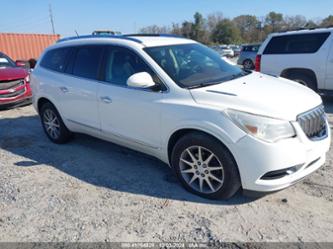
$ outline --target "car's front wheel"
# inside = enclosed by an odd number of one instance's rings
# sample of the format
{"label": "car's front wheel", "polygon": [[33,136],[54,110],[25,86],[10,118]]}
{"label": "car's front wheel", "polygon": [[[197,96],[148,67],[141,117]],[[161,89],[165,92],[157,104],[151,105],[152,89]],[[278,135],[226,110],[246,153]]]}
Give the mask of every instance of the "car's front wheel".
{"label": "car's front wheel", "polygon": [[49,139],[53,142],[59,144],[68,142],[72,136],[72,134],[67,128],[63,122],[60,115],[59,114],[55,107],[50,103],[46,103],[41,107],[40,112],[41,122],[44,130]]}
{"label": "car's front wheel", "polygon": [[179,139],[173,149],[172,156],[172,165],[180,181],[187,190],[205,198],[214,199],[227,199],[234,195],[240,187],[240,179],[237,166],[232,156],[225,146],[213,137],[202,133],[191,133]]}

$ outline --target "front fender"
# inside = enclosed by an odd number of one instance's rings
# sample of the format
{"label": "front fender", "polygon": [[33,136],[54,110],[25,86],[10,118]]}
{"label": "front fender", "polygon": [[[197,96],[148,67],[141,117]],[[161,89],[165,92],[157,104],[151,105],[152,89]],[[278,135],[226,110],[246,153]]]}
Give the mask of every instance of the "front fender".
{"label": "front fender", "polygon": [[246,135],[246,133],[240,129],[227,117],[223,113],[213,122],[200,119],[191,119],[178,121],[176,125],[167,131],[167,136],[165,136],[162,142],[162,146],[164,158],[162,159],[166,162],[168,162],[168,145],[172,135],[181,130],[187,130],[189,129],[206,133],[214,137],[223,143],[231,152],[232,154],[235,149],[234,146],[240,139]]}

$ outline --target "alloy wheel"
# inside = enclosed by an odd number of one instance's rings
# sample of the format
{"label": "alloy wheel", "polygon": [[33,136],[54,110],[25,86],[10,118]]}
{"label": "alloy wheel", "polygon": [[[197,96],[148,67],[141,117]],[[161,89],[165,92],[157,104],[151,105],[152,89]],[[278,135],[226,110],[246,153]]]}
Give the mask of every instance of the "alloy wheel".
{"label": "alloy wheel", "polygon": [[196,191],[207,194],[214,193],[218,191],[223,185],[224,181],[224,172],[223,165],[215,154],[206,148],[202,146],[191,146],[184,150],[181,155],[179,163],[180,167],[180,171],[183,178],[190,187]]}
{"label": "alloy wheel", "polygon": [[52,109],[48,109],[44,111],[43,118],[43,123],[46,130],[50,137],[54,139],[58,139],[60,135],[60,123],[57,116]]}
{"label": "alloy wheel", "polygon": [[253,63],[250,61],[245,61],[244,64],[244,68],[247,69],[252,69],[253,67]]}

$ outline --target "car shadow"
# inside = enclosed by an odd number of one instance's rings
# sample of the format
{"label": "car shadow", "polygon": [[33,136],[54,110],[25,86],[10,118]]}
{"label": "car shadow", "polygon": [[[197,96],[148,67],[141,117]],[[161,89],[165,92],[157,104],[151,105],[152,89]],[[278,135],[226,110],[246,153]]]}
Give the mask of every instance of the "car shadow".
{"label": "car shadow", "polygon": [[50,142],[43,132],[38,116],[24,116],[15,118],[4,118],[0,119],[0,148],[24,158],[14,164],[18,167],[34,167],[44,165],[51,166],[69,175],[87,183],[97,186],[119,191],[162,198],[202,203],[208,203],[218,205],[237,205],[252,202],[258,198],[243,196],[240,190],[233,198],[226,201],[218,200],[209,200],[199,197],[184,190],[168,166],[159,160],[141,153],[104,141],[88,136],[80,134],[76,134],[74,140],[67,144],[61,145],[57,145]]}

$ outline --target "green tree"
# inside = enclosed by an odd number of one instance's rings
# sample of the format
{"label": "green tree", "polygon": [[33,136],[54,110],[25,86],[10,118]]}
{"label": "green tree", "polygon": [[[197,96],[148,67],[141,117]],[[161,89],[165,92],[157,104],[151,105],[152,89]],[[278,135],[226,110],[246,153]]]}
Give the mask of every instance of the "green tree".
{"label": "green tree", "polygon": [[306,27],[307,23],[308,23],[306,18],[304,16],[300,15],[296,15],[294,16],[288,16],[284,18],[285,28],[286,29],[295,29],[302,28]]}
{"label": "green tree", "polygon": [[283,23],[283,14],[272,11],[266,15],[265,21],[268,31],[270,28],[272,32],[275,32],[281,30],[281,27]]}
{"label": "green tree", "polygon": [[241,40],[240,32],[239,30],[233,22],[228,19],[224,19],[218,23],[212,33],[212,38],[213,42],[226,44],[237,43]]}
{"label": "green tree", "polygon": [[323,20],[320,26],[325,27],[333,26],[333,15],[329,15],[327,18],[323,19]]}
{"label": "green tree", "polygon": [[234,18],[233,21],[240,32],[240,35],[243,41],[250,42],[254,42],[258,40],[258,34],[259,30],[258,29],[259,21],[258,21],[256,16],[248,15],[241,15]]}
{"label": "green tree", "polygon": [[192,36],[191,38],[200,42],[205,43],[209,43],[209,37],[208,33],[205,28],[206,24],[205,25],[206,21],[203,17],[199,12],[196,12],[194,15],[194,22],[192,26]]}
{"label": "green tree", "polygon": [[309,29],[313,28],[317,28],[318,26],[319,25],[312,20],[308,20],[305,26],[305,28],[309,28]]}
{"label": "green tree", "polygon": [[188,21],[186,21],[182,23],[181,32],[184,37],[192,39],[193,35],[193,23]]}
{"label": "green tree", "polygon": [[208,15],[207,18],[207,28],[209,32],[212,32],[214,30],[218,23],[224,19],[223,14],[222,12],[215,12],[213,13]]}

